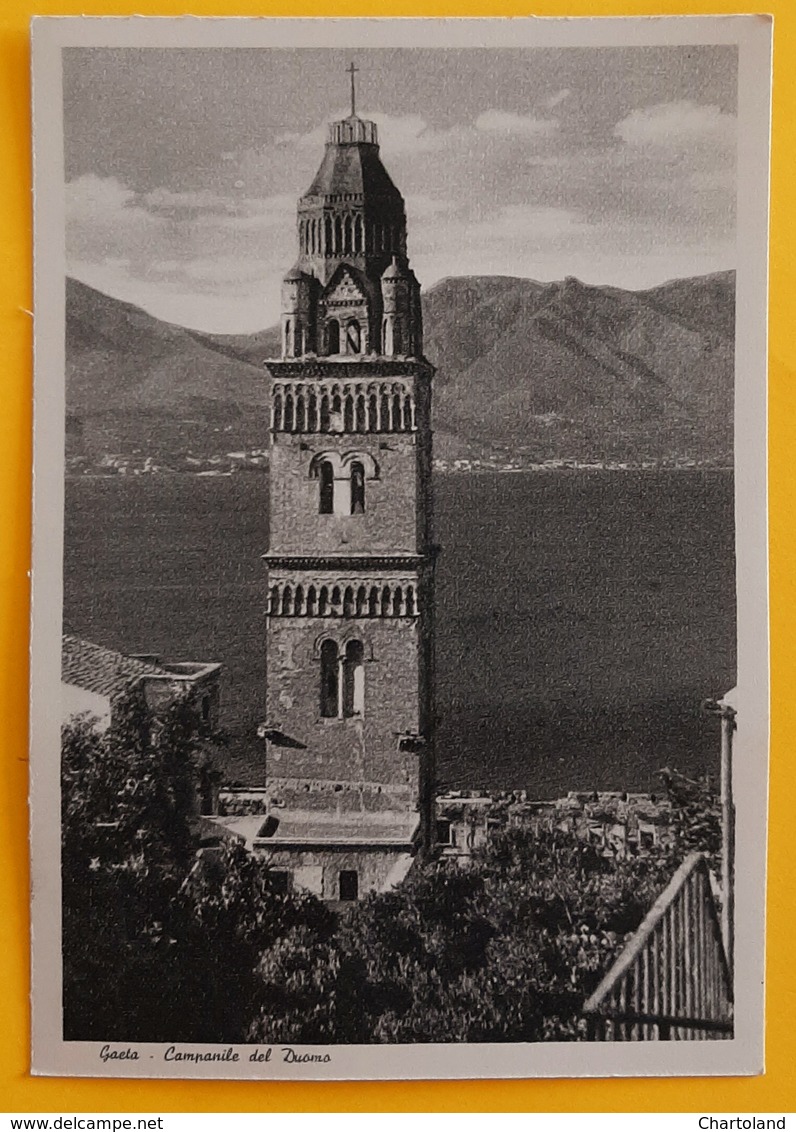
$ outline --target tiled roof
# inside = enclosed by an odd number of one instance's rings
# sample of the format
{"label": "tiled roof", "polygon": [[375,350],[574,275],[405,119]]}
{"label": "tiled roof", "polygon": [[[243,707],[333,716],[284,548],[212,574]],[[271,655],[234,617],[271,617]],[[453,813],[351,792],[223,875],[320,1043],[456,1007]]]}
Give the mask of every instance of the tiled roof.
{"label": "tiled roof", "polygon": [[327,144],[321,164],[311,185],[304,197],[335,196],[339,194],[352,194],[364,197],[367,203],[404,208],[402,197],[380,160],[378,146],[361,142],[350,144]]}
{"label": "tiled roof", "polygon": [[109,698],[113,698],[128,689],[143,676],[152,675],[162,676],[167,675],[165,670],[157,665],[134,658],[96,644],[65,634],[62,639],[62,660],[61,677],[63,682]]}

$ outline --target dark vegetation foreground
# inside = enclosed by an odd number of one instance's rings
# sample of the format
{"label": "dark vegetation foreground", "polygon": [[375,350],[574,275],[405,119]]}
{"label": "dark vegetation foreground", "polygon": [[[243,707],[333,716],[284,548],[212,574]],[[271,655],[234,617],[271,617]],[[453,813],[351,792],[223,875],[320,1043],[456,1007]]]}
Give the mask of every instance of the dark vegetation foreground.
{"label": "dark vegetation foreground", "polygon": [[397,890],[367,898],[338,914],[306,893],[281,894],[272,883],[268,863],[233,845],[208,864],[197,863],[189,827],[195,784],[213,772],[207,751],[196,746],[190,709],[180,702],[156,722],[132,700],[103,738],[81,722],[64,730],[62,756],[62,823],[64,1038],[107,1042],[306,1043],[455,1042],[577,1040],[586,1037],[579,1010],[684,856],[697,847],[715,856],[720,838],[715,800],[708,791],[673,775],[666,778],[674,809],[673,846],[627,860],[606,859],[572,835],[556,832],[536,837],[523,828],[500,831],[468,870],[434,862],[416,866]]}

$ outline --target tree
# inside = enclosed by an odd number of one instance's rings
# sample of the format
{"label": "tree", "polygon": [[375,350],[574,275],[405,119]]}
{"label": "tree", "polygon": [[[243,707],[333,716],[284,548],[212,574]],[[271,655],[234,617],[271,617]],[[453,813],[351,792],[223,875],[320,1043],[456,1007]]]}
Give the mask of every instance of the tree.
{"label": "tree", "polygon": [[327,1043],[575,1040],[586,1036],[579,1011],[686,854],[698,848],[716,857],[720,843],[719,805],[707,786],[668,771],[663,773],[672,809],[673,842],[650,853],[622,859],[605,856],[574,833],[509,825],[494,833],[466,869],[448,861],[418,863],[398,889],[368,897],[337,916],[308,893],[280,894],[267,863],[234,842],[196,854],[191,829],[197,778],[214,774],[198,744],[190,704],[180,701],[156,717],[134,696],[114,714],[113,726],[102,736],[86,720],[64,729],[62,759],[64,1030],[68,1040]]}
{"label": "tree", "polygon": [[270,1006],[253,1028],[259,1040],[305,1042],[474,1042],[564,1040],[583,1036],[580,1009],[630,932],[636,928],[668,877],[662,864],[648,858],[620,861],[604,858],[573,834],[516,828],[493,836],[483,853],[466,870],[446,862],[416,867],[397,890],[368,897],[345,914],[332,940],[301,932],[288,933],[263,959],[259,970],[266,986],[261,1000]]}
{"label": "tree", "polygon": [[710,780],[706,779],[701,781],[688,778],[679,771],[665,768],[659,774],[664,785],[671,807],[671,830],[673,837],[672,853],[677,865],[691,853],[697,851],[705,854],[712,869],[717,872],[721,866],[722,824],[721,801]]}
{"label": "tree", "polygon": [[197,857],[190,829],[195,797],[196,726],[190,702],[180,700],[156,716],[134,695],[115,708],[113,726],[102,736],[87,719],[66,727],[62,739],[62,846],[64,1033],[67,1040],[138,1041],[241,1041],[257,1011],[257,994],[263,985],[256,972],[264,950],[297,925],[308,924],[318,931],[331,931],[329,912],[310,896],[281,896],[275,890],[267,864],[234,844]]}

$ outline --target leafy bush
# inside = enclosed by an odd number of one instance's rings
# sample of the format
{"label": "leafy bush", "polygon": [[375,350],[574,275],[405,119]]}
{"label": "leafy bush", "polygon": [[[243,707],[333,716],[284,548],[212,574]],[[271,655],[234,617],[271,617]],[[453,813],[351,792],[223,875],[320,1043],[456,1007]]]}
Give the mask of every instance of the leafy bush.
{"label": "leafy bush", "polygon": [[208,866],[194,855],[190,826],[197,779],[208,772],[196,742],[196,722],[189,702],[179,701],[155,719],[134,696],[115,710],[113,726],[101,736],[87,719],[65,728],[62,738],[62,924],[64,1036],[67,1040],[226,1042],[243,1040],[263,984],[256,971],[261,957],[279,937],[305,922],[315,930],[332,931],[329,912],[311,896],[283,896],[274,891],[267,866],[236,844],[222,848]]}
{"label": "leafy bush", "polygon": [[267,864],[235,843],[196,858],[190,833],[196,785],[213,772],[197,748],[195,721],[188,703],[180,701],[155,720],[135,698],[115,714],[113,728],[101,736],[86,722],[66,728],[62,739],[64,1031],[67,1040],[332,1043],[545,1041],[583,1039],[582,1005],[686,854],[698,847],[716,859],[720,842],[717,802],[707,787],[666,770],[664,778],[672,806],[673,844],[650,854],[624,859],[607,858],[573,833],[510,827],[495,833],[466,869],[447,861],[417,864],[398,889],[367,897],[338,916],[310,895],[276,892]]}

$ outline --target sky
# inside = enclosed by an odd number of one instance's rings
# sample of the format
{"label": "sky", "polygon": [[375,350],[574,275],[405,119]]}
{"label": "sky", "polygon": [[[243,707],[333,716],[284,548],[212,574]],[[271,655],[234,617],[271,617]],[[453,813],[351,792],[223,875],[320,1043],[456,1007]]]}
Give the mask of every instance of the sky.
{"label": "sky", "polygon": [[502,274],[549,280],[575,276],[586,282],[639,289],[673,278],[735,268],[736,48],[724,46],[679,47],[468,49],[241,49],[69,48],[64,50],[64,111],[67,269],[72,276],[169,321],[213,333],[249,333],[278,320],[280,280],[297,259],[295,206],[321,162],[327,122],[349,113],[347,65],[358,66],[357,111],[378,123],[382,160],[406,200],[410,262],[425,289],[448,275]]}

